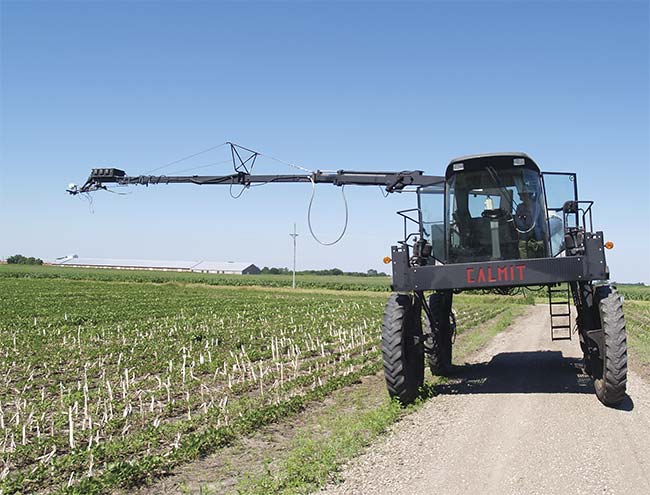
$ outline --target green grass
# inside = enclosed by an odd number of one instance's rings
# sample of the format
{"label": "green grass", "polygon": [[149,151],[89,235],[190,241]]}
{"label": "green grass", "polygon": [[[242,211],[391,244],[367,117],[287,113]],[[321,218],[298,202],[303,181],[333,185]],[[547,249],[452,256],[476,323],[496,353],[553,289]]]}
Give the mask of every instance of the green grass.
{"label": "green grass", "polygon": [[309,431],[302,431],[292,443],[289,452],[281,462],[278,470],[268,468],[264,474],[246,479],[240,483],[236,490],[240,494],[262,495],[310,493],[326,483],[345,461],[353,457],[359,453],[401,417],[408,412],[395,402],[385,401],[378,407],[341,416],[333,414],[321,420],[321,428],[327,431],[326,437],[315,436]]}
{"label": "green grass", "polygon": [[476,351],[482,347],[495,336],[509,326],[515,317],[520,315],[523,311],[522,306],[509,306],[503,312],[499,314],[497,319],[485,328],[476,328],[477,324],[469,328],[474,331],[462,331],[458,334],[462,336],[454,346],[454,350],[455,356],[459,359]]}
{"label": "green grass", "polygon": [[631,351],[642,366],[650,367],[650,301],[635,301],[625,300],[624,307],[628,337],[628,345]]}

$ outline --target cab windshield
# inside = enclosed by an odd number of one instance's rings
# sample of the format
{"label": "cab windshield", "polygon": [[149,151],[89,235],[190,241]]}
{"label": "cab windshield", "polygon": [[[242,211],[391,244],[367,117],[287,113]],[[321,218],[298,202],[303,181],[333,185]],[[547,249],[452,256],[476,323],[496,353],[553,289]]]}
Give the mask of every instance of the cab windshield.
{"label": "cab windshield", "polygon": [[479,171],[458,172],[450,178],[446,192],[448,209],[448,261],[453,262],[463,262],[536,258],[548,256],[548,233],[543,192],[539,173],[533,170],[522,168],[496,169],[489,166]]}
{"label": "cab windshield", "polygon": [[430,213],[433,209],[427,206],[434,200],[434,195],[422,191],[421,203],[423,234],[433,245],[434,256],[440,261],[453,263],[538,258],[549,256],[549,238],[544,195],[539,172],[523,167],[499,168],[488,166],[482,169],[456,172],[448,179],[444,199],[446,217],[433,220]]}

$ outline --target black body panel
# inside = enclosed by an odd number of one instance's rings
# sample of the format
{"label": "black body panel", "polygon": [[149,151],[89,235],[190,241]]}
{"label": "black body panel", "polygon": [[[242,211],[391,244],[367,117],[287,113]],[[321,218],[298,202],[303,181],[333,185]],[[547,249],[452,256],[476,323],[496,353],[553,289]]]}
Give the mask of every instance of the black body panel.
{"label": "black body panel", "polygon": [[398,291],[414,291],[456,289],[477,289],[541,285],[575,281],[604,280],[608,278],[602,243],[602,231],[589,235],[590,243],[586,243],[586,255],[550,258],[525,259],[508,261],[493,261],[442,265],[408,266],[408,259],[403,247],[393,247],[393,290]]}

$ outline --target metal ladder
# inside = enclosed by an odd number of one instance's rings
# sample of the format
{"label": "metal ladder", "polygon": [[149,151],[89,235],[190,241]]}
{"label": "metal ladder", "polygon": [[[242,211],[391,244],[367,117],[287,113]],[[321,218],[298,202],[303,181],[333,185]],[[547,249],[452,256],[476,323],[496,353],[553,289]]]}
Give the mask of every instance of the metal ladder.
{"label": "metal ladder", "polygon": [[549,307],[551,326],[551,341],[566,340],[571,340],[572,329],[571,324],[571,314],[570,303],[571,297],[569,284],[566,284],[566,288],[561,286],[559,287],[548,286]]}

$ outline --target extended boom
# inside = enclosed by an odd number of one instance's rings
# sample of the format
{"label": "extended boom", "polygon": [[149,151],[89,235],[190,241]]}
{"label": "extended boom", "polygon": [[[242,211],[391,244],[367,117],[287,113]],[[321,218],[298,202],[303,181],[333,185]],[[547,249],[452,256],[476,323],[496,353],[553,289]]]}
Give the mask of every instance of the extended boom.
{"label": "extended boom", "polygon": [[334,172],[328,172],[316,171],[310,174],[268,175],[255,175],[245,172],[239,172],[228,175],[216,176],[201,176],[197,175],[185,176],[149,175],[129,176],[122,170],[114,168],[94,168],[84,185],[80,187],[72,185],[66,190],[71,194],[85,193],[107,188],[104,184],[133,185],[143,185],[185,183],[190,183],[200,185],[240,185],[246,187],[252,184],[279,183],[322,183],[340,186],[347,185],[370,186],[384,186],[387,192],[399,192],[409,186],[430,186],[438,184],[444,185],[445,178],[441,176],[429,176],[418,170],[413,171],[387,172],[353,171],[341,170]]}

